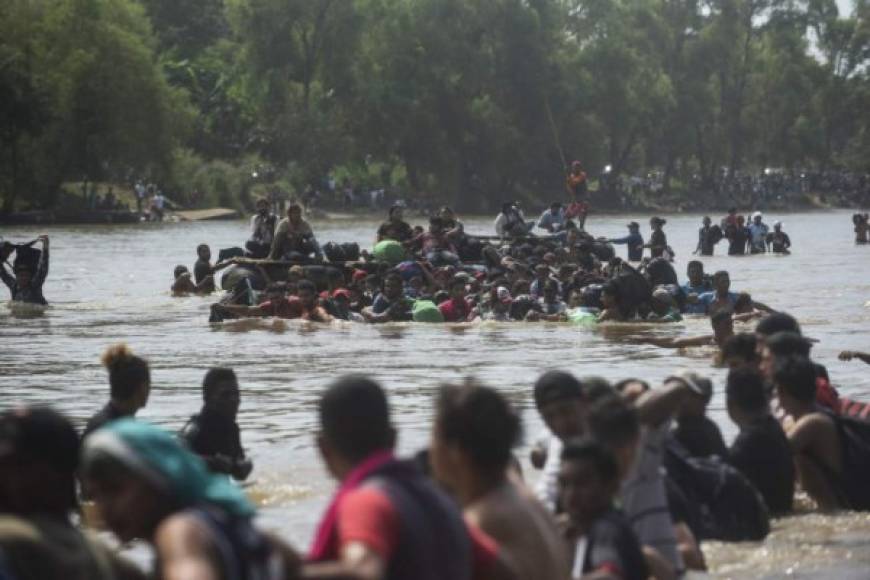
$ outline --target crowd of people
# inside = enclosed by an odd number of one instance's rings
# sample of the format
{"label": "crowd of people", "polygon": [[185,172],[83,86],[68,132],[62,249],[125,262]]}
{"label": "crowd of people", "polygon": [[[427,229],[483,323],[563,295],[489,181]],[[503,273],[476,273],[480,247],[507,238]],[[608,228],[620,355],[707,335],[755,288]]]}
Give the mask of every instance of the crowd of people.
{"label": "crowd of people", "polygon": [[[799,487],[819,510],[870,510],[870,491],[866,486],[870,461],[870,422],[866,405],[839,397],[824,366],[811,359],[811,344],[794,318],[779,312],[760,319],[753,332],[733,335],[722,344],[723,363],[730,368],[724,387],[728,414],[740,432],[729,447],[706,411],[715,387],[702,375],[680,371],[655,388],[639,377],[612,384],[599,377],[580,378],[561,370],[547,371],[528,390],[547,433],[530,448],[529,463],[541,471],[534,486],[515,452],[524,432],[517,408],[498,391],[472,380],[444,385],[435,393],[429,445],[413,457],[399,458],[394,450],[397,433],[384,389],[370,377],[349,374],[335,380],[319,395],[316,443],[328,472],[339,482],[305,557],[278,537],[253,525],[254,507],[233,480],[245,480],[254,466],[243,450],[237,416],[243,391],[232,368],[212,368],[203,377],[203,407],[175,434],[135,418],[150,399],[151,372],[148,363],[124,345],[110,346],[102,359],[108,373],[110,401],[90,419],[81,435],[63,415],[44,407],[9,409],[0,418],[0,577],[21,580],[144,578],[141,570],[75,525],[74,514],[83,500],[96,504],[100,522],[123,543],[143,539],[154,552],[154,576],[167,580],[246,578],[269,579],[538,579],[542,580],[679,578],[690,570],[705,570],[704,541],[763,540],[770,530],[770,518],[792,513]],[[870,362],[870,354],[847,351],[840,358]]]}
{"label": "crowd of people", "polygon": [[[320,244],[300,205],[291,203],[283,220],[271,214],[267,200],[259,200],[245,247],[221,250],[222,259],[212,265],[209,245],[199,245],[193,273],[183,264],[174,268],[173,295],[210,294],[216,290],[215,273],[227,268],[221,287],[229,291],[212,309],[212,321],[243,317],[299,318],[320,322],[339,320],[375,323],[413,321],[421,322],[536,321],[588,323],[614,321],[678,322],[684,314],[713,314],[719,307],[727,307],[742,320],[771,310],[748,295],[731,292],[728,272],[705,273],[701,261],[691,260],[686,273],[689,280],[681,284],[672,263],[675,252],[668,243],[663,217],[651,217],[649,240],[643,239],[638,222],[630,222],[627,237],[593,237],[573,220],[584,224],[588,206],[575,189],[573,199],[566,207],[556,201],[535,220],[527,220],[516,204],[506,203],[495,220],[495,236],[470,236],[453,210],[445,206],[428,220],[428,229],[405,222],[402,206],[393,206],[376,233],[376,242],[370,253],[354,244]],[[778,221],[771,232],[757,211],[748,227],[733,209],[715,226],[706,216],[699,231],[696,254],[710,256],[719,240],[728,239],[730,254],[770,252],[787,254],[792,243]],[[616,256],[614,246],[627,245],[626,260]]]}

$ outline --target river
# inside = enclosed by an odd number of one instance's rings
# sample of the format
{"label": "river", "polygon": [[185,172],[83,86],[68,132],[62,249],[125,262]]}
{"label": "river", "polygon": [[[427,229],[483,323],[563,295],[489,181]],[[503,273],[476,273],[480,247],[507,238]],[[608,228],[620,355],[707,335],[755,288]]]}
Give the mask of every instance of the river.
{"label": "river", "polygon": [[[21,317],[0,306],[0,409],[19,404],[50,404],[72,417],[79,428],[108,398],[107,380],[98,358],[107,345],[122,340],[151,362],[153,389],[149,405],[139,416],[176,431],[201,405],[200,383],[208,366],[233,366],[242,384],[242,405],[239,418],[244,444],[256,465],[249,493],[261,507],[261,522],[301,548],[307,549],[319,516],[334,487],[321,465],[314,444],[317,395],[330,380],[347,371],[373,374],[388,389],[401,452],[412,452],[426,445],[431,418],[432,396],[440,383],[472,375],[503,392],[522,410],[527,443],[518,453],[525,459],[528,446],[543,432],[532,402],[531,385],[541,372],[552,367],[614,379],[637,377],[656,383],[678,368],[689,367],[712,376],[717,389],[709,411],[729,441],[736,433],[725,411],[722,390],[725,371],[711,367],[709,351],[677,352],[622,342],[619,327],[588,329],[559,324],[486,324],[461,328],[413,324],[381,326],[353,324],[319,327],[291,322],[209,325],[209,298],[172,298],[169,292],[174,265],[194,263],[196,244],[209,242],[215,256],[218,248],[241,245],[248,235],[246,221],[44,228],[51,237],[51,270],[43,292],[52,305],[43,316]],[[842,349],[869,350],[870,280],[866,270],[870,247],[855,247],[849,211],[767,215],[767,224],[781,218],[794,244],[792,256],[714,257],[703,259],[707,271],[728,269],[734,291],[749,291],[756,299],[797,316],[807,335],[819,340],[813,356],[828,367],[834,384],[847,396],[870,401],[870,368],[859,362],[839,362],[836,355]],[[805,513],[775,521],[772,534],[763,544],[704,544],[714,578],[870,578],[870,515],[848,514],[829,516]],[[671,217],[665,227],[682,279],[696,241],[700,215]],[[370,220],[313,222],[319,240],[371,242],[377,223]],[[626,222],[633,219],[648,233],[647,216],[592,216],[587,225],[595,235],[624,235]],[[708,322],[697,320],[641,331],[680,336],[708,333]],[[25,241],[44,231],[33,228],[8,228],[0,232],[8,240]],[[491,233],[491,219],[468,219],[465,228],[471,233]],[[537,476],[524,460],[529,480]]]}

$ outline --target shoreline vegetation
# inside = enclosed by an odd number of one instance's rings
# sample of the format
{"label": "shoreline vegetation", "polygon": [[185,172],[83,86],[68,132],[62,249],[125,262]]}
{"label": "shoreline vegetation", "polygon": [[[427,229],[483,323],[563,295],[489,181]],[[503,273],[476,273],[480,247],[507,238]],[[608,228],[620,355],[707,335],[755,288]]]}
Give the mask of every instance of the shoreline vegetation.
{"label": "shoreline vegetation", "polygon": [[870,11],[862,0],[843,14],[834,0],[806,3],[738,0],[680,4],[647,0],[484,2],[377,0],[108,0],[8,1],[0,5],[0,216],[31,210],[65,212],[72,184],[150,184],[180,207],[251,210],[255,198],[273,194],[303,199],[313,191],[341,197],[383,190],[387,198],[433,208],[445,204],[464,214],[494,213],[504,200],[520,200],[530,208],[563,197],[567,166],[578,159],[598,193],[594,209],[798,208],[809,191],[821,195],[821,205],[866,206],[870,195],[870,33]]}
{"label": "shoreline vegetation", "polygon": [[[53,207],[46,209],[28,209],[0,215],[0,225],[18,225],[132,224],[147,220],[147,198],[143,212],[138,212],[134,187],[121,183],[65,184]],[[594,213],[601,215],[617,215],[643,212],[671,214],[717,212],[724,212],[732,204],[715,202],[712,195],[699,193],[661,196],[659,192],[639,190],[625,192],[620,196],[612,196],[601,189],[601,183],[593,183],[590,192]],[[391,204],[398,202],[409,207],[412,213],[424,218],[438,210],[437,200],[411,200],[394,197],[381,197],[373,204],[368,202],[368,191],[350,204],[340,191],[317,192],[307,209],[307,215],[314,219],[357,219],[361,217],[381,219]],[[735,206],[768,210],[791,211],[850,209],[866,204],[865,197],[843,192],[823,192],[807,191],[757,199],[747,198],[732,202]],[[201,195],[183,204],[167,197],[166,218],[175,221],[190,221],[183,215],[189,213],[207,216],[199,219],[238,219],[252,213],[252,194],[244,191],[232,196],[224,196],[225,207],[208,206],[213,196]],[[522,205],[534,214],[552,201],[564,201],[565,195],[560,192],[550,196],[540,195]],[[283,205],[300,198],[280,192],[263,195],[272,199],[278,212]],[[495,215],[497,208],[490,211],[478,210],[465,214],[483,217]],[[107,198],[111,199],[111,206],[105,206]]]}

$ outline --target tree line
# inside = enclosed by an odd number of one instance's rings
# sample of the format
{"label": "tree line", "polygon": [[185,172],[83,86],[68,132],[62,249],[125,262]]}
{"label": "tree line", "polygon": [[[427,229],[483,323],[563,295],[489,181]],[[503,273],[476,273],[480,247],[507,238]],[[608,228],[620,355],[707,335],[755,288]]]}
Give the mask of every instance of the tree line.
{"label": "tree line", "polygon": [[54,205],[65,183],[153,181],[181,201],[195,193],[205,202],[236,204],[269,187],[297,193],[327,176],[452,204],[463,210],[492,208],[506,199],[547,197],[564,191],[565,164],[579,158],[604,192],[621,176],[658,172],[662,196],[728,190],[722,185],[768,167],[786,170],[868,172],[870,154],[870,2],[855,0],[851,14],[840,14],[835,0],[6,0],[0,4],[0,186],[3,210]]}

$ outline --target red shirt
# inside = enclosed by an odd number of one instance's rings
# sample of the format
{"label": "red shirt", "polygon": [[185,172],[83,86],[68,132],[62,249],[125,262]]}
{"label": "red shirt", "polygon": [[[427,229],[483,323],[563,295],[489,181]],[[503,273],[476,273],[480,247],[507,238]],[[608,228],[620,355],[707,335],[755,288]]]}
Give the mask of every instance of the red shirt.
{"label": "red shirt", "polygon": [[452,299],[442,302],[438,307],[444,318],[445,322],[463,322],[467,320],[467,318],[473,307],[471,303],[463,298],[458,300]]}
{"label": "red shirt", "polygon": [[267,301],[260,304],[258,308],[269,316],[272,316],[285,319],[291,319],[303,317],[304,309],[298,298],[294,297],[288,297],[274,301]]}
{"label": "red shirt", "polygon": [[[389,561],[398,546],[401,524],[398,513],[388,497],[382,490],[371,486],[360,488],[349,493],[341,502],[338,508],[338,523],[339,549],[353,542],[362,543],[381,557],[385,563]],[[472,546],[473,578],[485,576],[498,557],[498,546],[493,539],[474,526],[466,523]]]}

